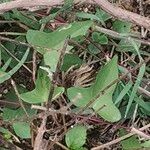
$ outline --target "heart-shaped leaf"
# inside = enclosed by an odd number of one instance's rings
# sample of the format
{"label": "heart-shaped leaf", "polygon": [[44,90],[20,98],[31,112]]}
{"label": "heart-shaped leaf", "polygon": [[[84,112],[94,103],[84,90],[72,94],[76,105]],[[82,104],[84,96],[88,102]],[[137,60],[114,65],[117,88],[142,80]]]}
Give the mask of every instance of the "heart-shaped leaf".
{"label": "heart-shaped leaf", "polygon": [[[80,98],[76,101],[74,103],[76,106],[81,107],[85,106],[91,100],[101,91],[106,88],[109,84],[118,78],[118,69],[117,62],[117,58],[116,56],[109,62],[98,72],[95,83],[90,87],[88,88],[73,87],[68,89],[67,93],[70,100],[73,101],[73,100],[79,92],[81,94],[81,98]],[[112,95],[115,89],[116,85],[117,84],[114,84],[103,93],[105,94],[101,94],[101,95],[94,103],[91,107],[103,118],[108,121],[113,122],[114,122],[118,121],[121,117],[120,111],[118,109],[112,101]],[[112,115],[113,113],[113,117]]]}
{"label": "heart-shaped leaf", "polygon": [[101,44],[108,44],[108,39],[106,35],[96,32],[93,32],[92,35],[92,39],[96,42],[100,43]]}
{"label": "heart-shaped leaf", "polygon": [[42,47],[46,48],[53,49],[57,47],[58,49],[58,45],[61,45],[65,40],[68,36],[71,36],[71,38],[76,37],[80,35],[85,35],[88,28],[92,25],[92,21],[84,21],[80,22],[75,22],[71,24],[65,26],[53,32],[49,33],[41,32],[43,31],[28,30],[26,37],[28,42],[29,43],[35,46]]}
{"label": "heart-shaped leaf", "polygon": [[79,67],[83,62],[77,55],[73,54],[67,54],[64,56],[63,63],[63,64],[61,68],[62,71],[67,71],[71,66],[75,65]]}
{"label": "heart-shaped leaf", "polygon": [[[12,125],[15,132],[19,137],[24,138],[29,138],[31,137],[30,130],[30,124],[24,121],[21,119],[27,116],[26,115],[26,114],[22,108],[14,109],[4,108],[2,118],[3,116],[3,120],[12,122],[13,121],[16,119],[18,119],[22,120],[23,121],[22,122],[18,121],[20,122],[14,122]],[[27,112],[29,116],[31,116],[35,115],[37,111],[29,108],[30,107],[26,107],[26,112]]]}
{"label": "heart-shaped leaf", "polygon": [[[116,85],[115,83],[114,85],[113,85],[105,91],[105,93],[99,97],[95,103],[94,102],[93,108],[100,116],[109,121],[113,122],[118,121],[121,117],[120,113],[117,107],[116,107],[112,101],[112,95],[115,89]],[[97,75],[95,83],[92,88],[93,90],[92,94],[93,96],[96,95],[105,88],[112,82],[118,78],[118,70],[117,61],[117,57],[115,56],[112,60],[99,71],[98,75]],[[113,113],[113,117],[112,115]]]}
{"label": "heart-shaped leaf", "polygon": [[31,138],[30,129],[30,127],[29,123],[23,122],[15,122],[17,123],[13,123],[13,128],[16,134],[21,138]]}
{"label": "heart-shaped leaf", "polygon": [[[36,81],[36,85],[35,89],[29,92],[28,92],[21,94],[20,95],[21,99],[26,102],[29,103],[33,104],[46,102],[48,100],[51,84],[50,78],[47,75],[46,71],[40,69],[38,73],[38,77]],[[53,98],[51,99],[55,100],[58,97],[64,92],[64,88],[62,87],[55,87],[54,89]]]}
{"label": "heart-shaped leaf", "polygon": [[[136,135],[134,135],[126,139],[121,141],[122,149],[127,150],[135,150],[142,149],[142,147],[139,140],[138,139]],[[121,129],[119,133],[120,137],[121,137],[127,134],[125,130],[123,129]]]}
{"label": "heart-shaped leaf", "polygon": [[[60,53],[59,49],[63,47],[64,43],[64,42],[68,36],[71,36],[71,38],[77,37],[78,36],[85,35],[87,31],[92,24],[92,21],[84,21],[80,22],[75,22],[73,23],[60,28],[57,30],[53,32],[49,33],[41,32],[43,31],[28,30],[26,38],[27,38],[28,43],[38,47],[37,50],[39,52],[44,55],[44,61],[49,67],[50,65],[51,71],[55,72],[56,67],[59,57]],[[69,50],[73,47],[70,46],[67,46],[67,50]]]}
{"label": "heart-shaped leaf", "polygon": [[58,60],[59,60],[59,52],[54,50],[53,50],[51,51],[50,51],[44,54],[44,59],[45,65],[49,66],[50,67],[50,71],[55,72]]}
{"label": "heart-shaped leaf", "polygon": [[91,54],[96,54],[100,53],[100,49],[95,46],[96,45],[90,44],[89,43],[88,50]]}
{"label": "heart-shaped leaf", "polygon": [[[81,107],[86,106],[90,100],[91,100],[92,96],[91,88],[86,88],[76,87],[72,87],[67,90],[68,96],[69,97],[72,102],[73,100],[73,102],[76,106]],[[81,95],[78,99],[74,101],[74,98],[75,100],[78,94],[82,94]]]}
{"label": "heart-shaped leaf", "polygon": [[103,118],[108,121],[113,122],[119,121],[121,119],[121,115],[119,110],[118,109],[114,104],[112,101],[112,96],[109,95],[109,94],[105,94],[103,95],[99,98],[98,98],[96,102],[94,103],[93,108],[95,111],[96,112]]}
{"label": "heart-shaped leaf", "polygon": [[116,31],[120,33],[129,33],[132,25],[131,23],[118,20],[116,20],[113,24],[113,29]]}
{"label": "heart-shaped leaf", "polygon": [[86,130],[88,129],[84,126],[79,125],[77,126],[76,126],[69,130],[66,134],[65,140],[68,147],[74,150],[78,150],[85,144],[86,140],[86,135],[87,137]]}
{"label": "heart-shaped leaf", "polygon": [[46,72],[40,69],[38,73],[38,77],[36,81],[36,85],[35,89],[29,92],[28,92],[21,94],[20,95],[21,99],[26,102],[34,104],[35,103],[39,103],[46,102],[48,99],[50,87],[51,83],[49,77],[48,77]]}

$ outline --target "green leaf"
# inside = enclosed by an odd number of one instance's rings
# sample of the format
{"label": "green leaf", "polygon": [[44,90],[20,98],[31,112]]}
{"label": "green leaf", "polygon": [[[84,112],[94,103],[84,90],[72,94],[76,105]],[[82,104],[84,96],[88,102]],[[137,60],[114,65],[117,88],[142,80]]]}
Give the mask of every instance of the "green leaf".
{"label": "green leaf", "polygon": [[38,73],[38,77],[36,81],[36,85],[35,89],[29,92],[28,92],[21,94],[20,93],[20,98],[24,101],[28,103],[33,103],[31,104],[46,102],[48,99],[50,87],[51,83],[49,77],[48,77],[46,72],[40,69]]}
{"label": "green leaf", "polygon": [[54,13],[53,13],[47,16],[46,16],[39,21],[40,24],[45,24],[49,22],[55,18],[58,13],[58,12]]}
{"label": "green leaf", "polygon": [[140,106],[141,106],[141,108],[148,112],[149,112],[150,115],[150,104],[149,103],[144,101],[144,100],[136,95],[134,99],[135,102]]}
{"label": "green leaf", "polygon": [[99,43],[104,45],[107,44],[108,44],[108,40],[107,36],[103,35],[102,35],[100,36],[99,37]]}
{"label": "green leaf", "polygon": [[[93,108],[99,115],[108,121],[115,122],[121,119],[121,115],[118,109],[114,104],[112,101],[112,94],[113,94],[116,87],[116,84],[114,84],[108,89],[107,89],[105,93],[99,97],[95,103],[94,102]],[[118,72],[117,57],[115,56],[112,60],[99,71],[97,76],[96,79],[95,83],[92,87],[92,95],[94,96],[98,94],[99,92],[105,88],[111,83],[115,80],[118,79]],[[113,116],[111,115],[114,114]],[[101,108],[103,109],[100,109]]]}
{"label": "green leaf", "polygon": [[87,31],[92,24],[92,22],[90,21],[85,21],[81,22],[75,22],[73,23],[58,29],[58,30],[55,31],[50,33],[44,33],[46,32],[32,30],[28,30],[26,37],[28,42],[29,43],[35,46],[47,48],[52,49],[60,48],[62,47],[62,43],[64,43],[65,39],[69,36],[71,36],[71,38],[76,37],[80,35],[85,35]]}
{"label": "green leaf", "polygon": [[84,12],[78,12],[80,13],[76,13],[76,15],[77,17],[87,19],[96,20],[100,21],[99,17],[96,16],[96,15]]}
{"label": "green leaf", "polygon": [[[116,47],[117,52],[118,51],[123,52],[131,52],[135,54],[137,54],[137,52],[134,47],[132,42],[130,40],[126,39],[127,40],[123,39],[119,42],[117,49]],[[136,42],[134,41],[136,44],[138,48],[139,49],[141,45],[139,42]]]}
{"label": "green leaf", "polygon": [[[8,92],[5,94],[4,95],[5,100],[11,102],[18,102],[18,98],[13,87],[11,88],[10,88]],[[20,85],[16,85],[17,87],[17,89],[20,94],[28,91],[26,88]],[[12,105],[8,106],[10,105],[6,106],[9,108],[15,108],[19,106],[15,105],[17,106],[10,106]]]}
{"label": "green leaf", "polygon": [[67,71],[71,66],[76,65],[77,65],[78,68],[83,62],[77,55],[73,54],[67,54],[64,56],[63,63],[63,64],[61,68],[62,71]]}
{"label": "green leaf", "polygon": [[91,44],[89,44],[88,47],[88,51],[92,54],[96,54],[100,53],[100,51],[95,45]]}
{"label": "green leaf", "polygon": [[36,29],[40,29],[40,24],[38,22],[37,20],[36,22],[35,18],[33,19],[31,19],[31,14],[30,17],[27,16],[23,13],[17,10],[13,10],[13,14],[12,17],[16,19],[17,18],[18,19],[23,23],[31,28]]}
{"label": "green leaf", "polygon": [[146,141],[140,145],[145,148],[150,148],[150,140]]}
{"label": "green leaf", "polygon": [[[33,104],[46,102],[48,100],[49,94],[51,83],[51,82],[45,71],[40,69],[38,73],[38,77],[36,81],[36,85],[35,89],[29,92],[28,92],[21,94],[20,93],[20,98],[24,101],[28,103],[29,103]],[[52,99],[54,100],[60,96],[64,91],[64,88],[62,87],[55,87],[54,90],[53,97]]]}
{"label": "green leaf", "polygon": [[[136,150],[141,148],[141,146],[139,140],[138,141],[137,136],[134,135],[134,136],[129,137],[129,138],[122,141],[121,142],[121,143],[123,150]],[[125,130],[121,129],[120,132],[120,136],[122,136],[126,134]]]}
{"label": "green leaf", "polygon": [[[93,95],[97,94],[97,92],[98,94],[100,90],[102,90],[112,82],[117,79],[118,79],[118,68],[117,61],[118,59],[116,55],[112,60],[107,63],[98,73],[96,77],[96,79],[95,83],[92,88],[93,88]],[[108,90],[111,95],[113,94],[116,84],[112,86],[108,89]]]}
{"label": "green leaf", "polygon": [[98,42],[99,42],[99,37],[101,34],[102,33],[94,32],[93,31],[92,36],[93,41]]}
{"label": "green leaf", "polygon": [[[87,103],[92,99],[92,95],[91,88],[86,88],[76,87],[72,87],[68,89],[67,92],[68,96],[71,102],[72,100],[74,104],[79,107],[83,107],[87,105],[85,104],[89,104]],[[81,94],[81,97],[79,98],[74,102],[73,100],[76,98],[77,94]]]}
{"label": "green leaf", "polygon": [[[98,72],[95,83],[90,87],[88,88],[73,87],[68,89],[67,91],[69,99],[72,101],[76,96],[79,92],[81,95],[81,96],[75,103],[76,106],[81,107],[85,106],[91,100],[101,91],[105,88],[112,82],[117,79],[118,79],[118,70],[117,61],[117,57],[115,57]],[[116,84],[114,84],[108,89],[106,91],[103,95],[101,95],[91,107],[102,117],[106,120],[112,122],[114,122],[120,120],[121,116],[121,115],[118,109],[114,104],[112,101],[112,95],[116,87]],[[99,108],[102,108],[100,111]],[[98,112],[96,111],[99,110]],[[113,113],[113,117],[112,115]],[[106,107],[103,107],[104,106]]]}
{"label": "green leaf", "polygon": [[3,133],[4,134],[4,138],[7,140],[11,140],[10,139],[12,135],[12,134],[9,130],[2,127],[0,127],[0,133]]}
{"label": "green leaf", "polygon": [[13,128],[15,132],[20,138],[25,138],[23,139],[30,138],[31,138],[30,129],[30,124],[25,122],[15,122],[17,123],[13,123]]}
{"label": "green leaf", "polygon": [[[92,24],[92,22],[90,21],[85,21],[83,22],[76,22],[63,27],[53,32],[49,33],[47,33],[40,31],[29,30],[26,37],[28,42],[33,45],[40,47],[42,48],[40,50],[40,48],[36,49],[42,54],[44,54],[44,61],[46,64],[46,65],[50,66],[52,72],[54,72],[56,68],[57,63],[59,58],[60,53],[59,49],[63,47],[64,43],[64,42],[68,36],[71,36],[73,38],[81,35],[85,35],[88,29]],[[67,49],[67,50],[73,48],[68,46]],[[47,50],[43,49],[43,48],[47,48]],[[57,50],[59,51],[56,51]]]}
{"label": "green leaf", "polygon": [[52,99],[54,100],[59,97],[63,92],[64,94],[65,89],[62,87],[55,87],[54,89],[53,98]]}
{"label": "green leaf", "polygon": [[132,24],[131,23],[118,20],[116,20],[113,24],[113,30],[120,33],[126,33],[130,32],[130,31]]}
{"label": "green leaf", "polygon": [[86,140],[86,136],[87,136],[86,132],[87,128],[84,126],[79,125],[77,126],[76,126],[71,129],[67,132],[65,137],[65,141],[68,147],[74,150],[78,150],[79,149],[85,144]]}
{"label": "green leaf", "polygon": [[92,39],[96,42],[100,43],[101,44],[108,44],[108,39],[106,35],[96,32],[93,32],[92,35]]}
{"label": "green leaf", "polygon": [[101,25],[105,25],[105,21],[110,20],[108,19],[112,18],[110,15],[101,9],[96,9],[96,14],[95,14],[99,19],[99,21],[103,24]]}
{"label": "green leaf", "polygon": [[136,42],[136,41],[131,38],[130,39],[131,43],[133,46],[136,52],[137,53],[140,60],[141,61],[143,61],[143,58],[142,58],[140,53],[139,50],[141,43]]}
{"label": "green leaf", "polygon": [[[53,50],[46,52],[44,55],[44,61],[45,65],[49,66],[50,67],[50,71],[53,72],[57,71],[56,70],[57,64],[59,60],[60,56],[60,51]],[[72,47],[71,46],[67,46],[66,51],[69,51]],[[65,43],[62,43],[62,48],[64,44]]]}
{"label": "green leaf", "polygon": [[59,59],[59,52],[54,50],[53,50],[51,51],[50,51],[44,54],[44,61],[45,65],[50,66],[50,71],[55,72],[57,65],[57,63]]}
{"label": "green leaf", "polygon": [[11,0],[1,0],[0,3],[9,2]]}
{"label": "green leaf", "polygon": [[[15,122],[14,121],[15,119],[20,120],[18,119],[22,120],[22,118],[26,117],[26,115],[23,109],[21,108],[15,109],[17,110],[6,108],[4,108],[3,111],[3,116],[2,114],[3,120],[8,121],[12,122],[11,121]],[[30,127],[29,123],[23,122],[17,122],[13,123],[13,127],[15,132],[19,137],[24,138],[29,138],[31,137],[30,132]],[[26,110],[29,116],[34,116],[32,115],[36,114],[36,111],[29,108],[26,108]]]}
{"label": "green leaf", "polygon": [[114,104],[112,101],[112,96],[109,96],[109,93],[108,95],[106,94],[104,95],[97,99],[98,100],[94,103],[93,108],[97,113],[99,115],[106,120],[110,122],[116,122],[120,120],[121,119],[121,115],[119,110],[118,109]]}
{"label": "green leaf", "polygon": [[[16,119],[21,119],[25,117],[26,117],[26,115],[23,109],[22,108],[14,109],[4,108],[3,111],[3,115],[2,113],[3,120],[8,121],[12,121]],[[26,108],[26,110],[29,116],[31,116],[35,114],[36,112],[36,111],[29,108]]]}
{"label": "green leaf", "polygon": [[70,11],[71,7],[73,4],[73,0],[65,0],[64,3],[64,4],[57,12],[51,13],[49,14],[51,15],[46,16],[39,21],[41,25],[42,24],[44,23],[45,24],[49,22],[54,19],[57,15],[63,13],[63,11],[67,11],[65,12]]}

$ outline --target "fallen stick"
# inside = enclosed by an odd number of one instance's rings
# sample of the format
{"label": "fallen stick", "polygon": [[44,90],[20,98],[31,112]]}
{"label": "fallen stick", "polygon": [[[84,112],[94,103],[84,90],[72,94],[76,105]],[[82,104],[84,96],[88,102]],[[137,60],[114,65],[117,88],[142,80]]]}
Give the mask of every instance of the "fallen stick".
{"label": "fallen stick", "polygon": [[131,37],[134,41],[135,41],[139,43],[140,43],[150,46],[150,41],[149,40],[145,40],[140,38],[135,37],[131,35],[132,36],[128,35],[123,35],[119,33],[112,30],[97,26],[96,25],[93,29],[96,31],[103,33],[111,37],[118,39],[123,39],[130,40]]}
{"label": "fallen stick", "polygon": [[[149,30],[150,30],[150,19],[147,17],[142,16],[135,13],[131,12],[128,11],[115,6],[106,0],[85,0],[74,0],[74,3],[83,2],[87,3],[91,3],[98,4],[102,9],[110,14],[115,17],[119,19],[127,21],[143,27]],[[46,6],[52,6],[61,5],[65,2],[62,0],[25,0],[16,0],[14,1],[8,2],[0,4],[0,13],[2,13],[11,10],[15,8],[24,8],[29,7]]]}
{"label": "fallen stick", "polygon": [[59,5],[63,4],[63,0],[16,0],[8,2],[7,2],[0,4],[0,13],[3,13],[10,10],[17,8],[24,8],[31,7],[46,6],[52,6]]}
{"label": "fallen stick", "polygon": [[121,19],[129,22],[134,23],[140,26],[144,27],[149,30],[150,30],[150,19],[145,17],[129,11],[125,10],[122,9],[113,5],[106,0],[94,0],[95,2],[96,3],[104,10],[115,17],[118,17],[116,18]]}
{"label": "fallen stick", "polygon": [[[131,129],[131,132],[123,136],[109,142],[105,144],[95,147],[94,147],[90,150],[100,150],[110,146],[117,143],[130,137],[136,134],[134,131],[133,133]],[[143,131],[149,128],[150,128],[150,124],[148,124],[139,129],[139,131]]]}

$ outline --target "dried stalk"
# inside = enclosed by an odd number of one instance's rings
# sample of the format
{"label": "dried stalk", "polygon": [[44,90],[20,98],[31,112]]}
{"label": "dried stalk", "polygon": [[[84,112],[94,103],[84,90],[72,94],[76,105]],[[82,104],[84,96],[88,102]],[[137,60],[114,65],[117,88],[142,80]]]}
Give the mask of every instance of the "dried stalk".
{"label": "dried stalk", "polygon": [[134,37],[131,35],[132,36],[128,35],[123,35],[119,33],[105,28],[97,26],[95,26],[94,29],[96,31],[101,32],[110,36],[111,37],[115,38],[116,39],[125,39],[130,41],[130,37],[131,38],[135,41],[143,44],[146,45],[150,46],[150,41],[138,38],[139,37]]}
{"label": "dried stalk", "polygon": [[[115,6],[106,0],[85,0],[74,0],[74,3],[83,2],[87,3],[98,4],[102,9],[110,14],[115,17],[119,19],[127,21],[138,25],[147,29],[148,30],[150,30],[150,19],[146,17],[139,15],[135,13],[131,12],[128,11]],[[0,13],[2,13],[11,10],[15,8],[21,8],[43,6],[52,6],[61,5],[65,2],[62,0],[25,0],[17,0],[13,1],[0,4]]]}
{"label": "dried stalk", "polygon": [[[100,150],[107,147],[117,143],[130,137],[136,134],[135,132],[131,132],[131,133],[125,135],[121,137],[111,141],[105,144],[92,148],[91,150]],[[143,131],[149,128],[150,128],[150,124],[148,124],[139,129],[139,131]]]}

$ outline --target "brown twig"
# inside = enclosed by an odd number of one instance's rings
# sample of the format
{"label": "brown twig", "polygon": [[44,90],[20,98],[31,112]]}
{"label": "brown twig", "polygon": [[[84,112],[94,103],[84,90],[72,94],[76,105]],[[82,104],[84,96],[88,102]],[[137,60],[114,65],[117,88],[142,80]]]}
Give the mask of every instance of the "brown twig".
{"label": "brown twig", "polygon": [[148,96],[149,98],[150,96],[150,91],[149,91],[142,87],[139,87],[138,90],[140,94],[142,93]]}
{"label": "brown twig", "polygon": [[[51,115],[54,115],[52,114],[56,111],[54,111],[49,108],[49,101],[50,103],[53,97],[55,82],[54,82],[58,75],[59,74],[63,59],[68,43],[68,37],[65,41],[64,45],[60,52],[59,59],[59,60],[56,67],[56,71],[55,71],[53,76],[52,83],[49,95],[49,99],[47,100],[50,100],[46,103],[46,107],[43,107],[45,108],[38,106],[40,107],[36,106],[36,108],[41,108],[45,111],[44,112],[42,119],[43,119],[39,129],[38,128],[38,133],[35,139],[34,148],[34,150],[47,150],[48,143],[46,141],[46,144],[43,144],[45,140],[44,140],[43,136],[46,131],[46,127],[47,117],[49,114],[50,109],[51,111]],[[33,105],[32,108],[34,107],[35,108]]]}
{"label": "brown twig", "polygon": [[131,130],[131,132],[136,134],[140,136],[141,137],[142,137],[147,140],[150,140],[150,136],[139,130],[133,127]]}
{"label": "brown twig", "polygon": [[[131,132],[131,133],[125,135],[121,137],[111,141],[105,144],[92,148],[91,150],[99,150],[107,147],[117,143],[130,137],[136,134],[135,132]],[[147,129],[148,128],[150,128],[150,124],[148,124],[139,129],[139,131],[143,131]]]}
{"label": "brown twig", "polygon": [[12,39],[0,36],[0,40],[3,41],[8,41],[14,43],[18,45],[23,45],[31,48],[32,46],[30,44],[22,42]]}
{"label": "brown twig", "polygon": [[[86,0],[88,1],[75,0],[74,3],[82,2],[89,3],[93,3],[97,4],[105,11],[117,18],[123,20],[136,24],[145,28],[149,30],[150,30],[150,19],[146,17],[139,15],[135,13],[131,12],[128,11],[115,6],[106,0]],[[0,13],[11,10],[15,8],[36,7],[34,6],[52,6],[61,5],[65,2],[62,0],[29,0],[23,1],[25,0],[16,0],[14,1],[8,2],[0,4]]]}
{"label": "brown twig", "polygon": [[96,3],[104,10],[115,17],[119,19],[120,19],[130,22],[134,23],[140,26],[144,27],[149,30],[150,30],[150,19],[149,19],[145,17],[132,12],[127,11],[113,5],[107,1],[105,0],[94,0],[95,2]]}
{"label": "brown twig", "polygon": [[50,1],[44,0],[29,0],[23,1],[25,0],[16,0],[14,1],[8,2],[0,4],[0,13],[1,13],[17,8],[26,8],[30,7],[45,6],[54,6],[58,5],[63,4],[63,0],[48,0]]}
{"label": "brown twig", "polygon": [[[143,16],[144,16],[143,2],[143,0],[139,0],[139,7],[140,15]],[[144,31],[146,30],[142,27],[141,28],[141,35],[144,39],[146,37],[147,31],[148,30]]]}
{"label": "brown twig", "polygon": [[34,144],[34,150],[46,150],[46,145],[42,145],[44,144],[43,140],[43,136],[46,130],[47,115],[46,112],[45,113],[42,119],[43,119],[40,127],[38,130],[37,136],[36,136]]}
{"label": "brown twig", "polygon": [[11,101],[13,102],[10,101],[2,100],[0,100],[0,105],[3,105],[6,106],[4,105],[8,106],[12,106],[19,107],[21,105],[19,103],[15,102]]}
{"label": "brown twig", "polygon": [[1,19],[0,24],[11,23],[18,23],[18,21],[12,21],[6,20],[2,20]]}
{"label": "brown twig", "polygon": [[32,76],[34,84],[35,84],[36,80],[36,71],[37,67],[36,62],[36,55],[37,53],[35,49],[33,52],[33,58],[32,67],[33,65],[32,69],[33,67],[32,72],[33,70]]}
{"label": "brown twig", "polygon": [[[56,70],[54,76],[56,76],[61,72],[61,66],[63,62],[64,54],[65,56],[65,51],[66,51],[69,39],[69,37],[67,37],[65,41],[62,49],[61,50],[60,54],[57,65]],[[56,78],[57,78],[58,77],[56,77]]]}
{"label": "brown twig", "polygon": [[105,28],[97,26],[95,26],[94,29],[96,31],[98,31],[108,35],[114,38],[121,39],[125,39],[129,40],[129,38],[131,38],[135,41],[143,44],[148,45],[150,46],[150,41],[142,39],[141,39],[127,35],[123,35],[119,33]]}
{"label": "brown twig", "polygon": [[55,142],[55,144],[56,144],[61,147],[61,148],[65,150],[69,150],[67,147],[62,144],[58,142]]}
{"label": "brown twig", "polygon": [[5,138],[1,135],[0,136],[0,146],[2,150],[3,148],[6,149],[4,148],[11,149],[17,149],[18,147],[14,144]]}
{"label": "brown twig", "polygon": [[23,103],[20,97],[20,95],[17,89],[17,87],[14,81],[11,79],[11,83],[18,98],[18,100],[20,104],[20,105],[24,111],[26,115],[26,116],[29,120],[29,116]]}

